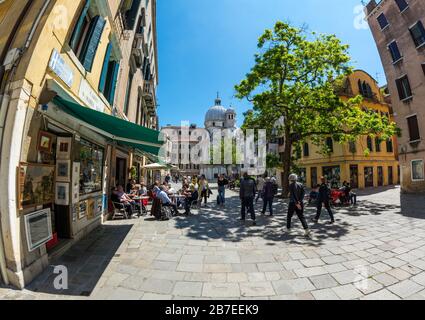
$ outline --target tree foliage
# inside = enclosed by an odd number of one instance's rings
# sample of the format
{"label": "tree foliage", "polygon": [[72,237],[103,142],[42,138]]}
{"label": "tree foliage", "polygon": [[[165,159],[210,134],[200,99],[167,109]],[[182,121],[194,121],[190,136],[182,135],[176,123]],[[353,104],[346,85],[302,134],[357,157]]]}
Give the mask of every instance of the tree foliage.
{"label": "tree foliage", "polygon": [[[266,30],[258,41],[259,52],[255,56],[255,64],[244,80],[235,86],[238,99],[248,99],[253,105],[253,110],[245,114],[244,128],[267,129],[268,134],[277,129],[284,138],[285,148],[283,160],[284,186],[287,192],[289,183],[287,179],[293,160],[292,155],[293,147],[303,141],[311,140],[315,144],[320,146],[326,151],[325,141],[328,136],[340,143],[355,141],[358,136],[365,135],[376,136],[387,139],[395,134],[397,126],[386,117],[372,111],[366,111],[361,109],[362,96],[344,100],[339,97],[336,89],[352,71],[348,49],[335,35],[308,33],[305,28],[296,28],[284,22],[277,22],[272,30]],[[277,124],[283,116],[285,122]]]}

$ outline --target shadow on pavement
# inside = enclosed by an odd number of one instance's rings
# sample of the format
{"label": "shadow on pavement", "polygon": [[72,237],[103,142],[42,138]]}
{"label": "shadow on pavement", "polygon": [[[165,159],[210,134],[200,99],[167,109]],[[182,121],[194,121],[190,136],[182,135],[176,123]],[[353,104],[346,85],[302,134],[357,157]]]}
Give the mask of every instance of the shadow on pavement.
{"label": "shadow on pavement", "polygon": [[313,246],[318,246],[322,245],[324,240],[329,239],[337,239],[347,234],[350,224],[346,222],[339,222],[334,225],[326,225],[327,213],[323,212],[321,223],[314,225],[311,219],[315,214],[315,208],[306,208],[306,216],[308,223],[312,230],[314,235],[312,239],[307,239],[302,236],[303,231],[300,223],[298,217],[294,216],[292,220],[292,233],[286,232],[286,219],[287,205],[280,199],[276,199],[273,206],[274,216],[270,218],[268,210],[265,215],[260,214],[263,208],[261,199],[255,207],[257,222],[257,226],[253,226],[248,214],[245,222],[239,221],[240,215],[240,200],[236,195],[226,198],[226,209],[217,208],[214,203],[209,203],[209,207],[202,207],[199,212],[187,217],[175,217],[176,228],[183,229],[188,229],[187,236],[197,240],[221,240],[229,242],[238,242],[254,238],[261,238],[271,242],[266,243],[271,246],[276,245],[280,242],[287,242],[290,244],[301,244]]}
{"label": "shadow on pavement", "polygon": [[[36,292],[59,295],[80,296],[89,296],[113,257],[117,256],[116,252],[133,226],[133,225],[109,225],[103,225],[93,231],[86,237],[79,241],[68,250],[65,254],[51,262],[44,272],[25,288],[26,290]],[[68,271],[68,290],[58,290],[54,288],[54,280],[58,275],[53,272],[55,266],[65,266]]]}

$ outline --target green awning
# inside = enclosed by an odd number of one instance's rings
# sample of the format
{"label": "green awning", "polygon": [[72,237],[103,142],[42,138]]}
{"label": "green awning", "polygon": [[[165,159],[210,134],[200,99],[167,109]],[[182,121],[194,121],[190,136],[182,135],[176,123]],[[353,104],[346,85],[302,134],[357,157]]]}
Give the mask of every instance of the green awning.
{"label": "green awning", "polygon": [[81,121],[81,124],[100,134],[105,136],[115,141],[120,145],[130,147],[157,156],[163,144],[163,139],[162,134],[158,131],[143,127],[107,114],[73,103],[58,96],[53,99],[54,103],[64,111],[70,115]]}

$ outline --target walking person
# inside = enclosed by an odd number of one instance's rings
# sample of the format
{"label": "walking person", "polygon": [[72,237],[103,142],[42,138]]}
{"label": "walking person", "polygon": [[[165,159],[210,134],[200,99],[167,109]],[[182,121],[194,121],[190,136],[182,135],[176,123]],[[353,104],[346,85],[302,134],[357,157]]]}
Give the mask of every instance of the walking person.
{"label": "walking person", "polygon": [[318,223],[319,220],[321,215],[322,209],[323,204],[327,210],[331,220],[329,224],[334,224],[335,222],[334,216],[330,206],[330,201],[331,191],[328,185],[325,177],[321,177],[321,184],[319,188],[318,200],[317,207],[317,213],[314,219],[313,218],[313,222]]}
{"label": "walking person", "polygon": [[266,212],[268,206],[270,214],[270,216],[273,216],[273,200],[277,193],[277,185],[274,181],[269,178],[266,178],[265,181],[262,191],[261,190],[263,201],[263,208],[262,212],[263,216]]}
{"label": "walking person", "polygon": [[204,200],[205,206],[207,206],[207,204],[209,193],[209,187],[208,182],[205,175],[202,175],[199,180],[198,183],[198,192],[199,196],[198,203],[199,201],[198,206],[201,207],[202,201],[203,198]]}
{"label": "walking person", "polygon": [[229,182],[225,177],[224,174],[223,174],[219,176],[217,181],[218,187],[217,205],[222,207],[222,209],[225,205],[225,189]]}
{"label": "walking person", "polygon": [[263,176],[259,176],[257,180],[257,187],[258,193],[255,201],[257,204],[260,197],[263,198],[263,190],[265,182],[265,178]]}
{"label": "walking person", "polygon": [[251,218],[255,227],[256,224],[256,219],[254,207],[254,200],[256,192],[256,185],[255,180],[248,176],[248,173],[244,173],[243,178],[240,182],[240,188],[241,210],[241,221],[245,221],[246,209],[251,214]]}
{"label": "walking person", "polygon": [[294,173],[289,176],[290,187],[289,185],[290,194],[290,198],[288,210],[287,223],[287,228],[289,232],[291,229],[291,220],[295,212],[301,222],[305,232],[305,237],[310,237],[311,233],[304,215],[304,205],[303,201],[305,196],[305,190],[302,184],[297,182],[298,178]]}

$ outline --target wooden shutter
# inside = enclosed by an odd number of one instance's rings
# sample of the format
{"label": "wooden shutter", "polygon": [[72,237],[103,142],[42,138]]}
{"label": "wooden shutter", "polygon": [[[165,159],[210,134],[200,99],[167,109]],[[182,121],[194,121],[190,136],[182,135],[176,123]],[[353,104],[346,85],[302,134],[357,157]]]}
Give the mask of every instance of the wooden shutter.
{"label": "wooden shutter", "polygon": [[99,90],[100,92],[105,93],[105,91],[106,81],[108,73],[108,69],[110,60],[112,48],[112,44],[110,43],[109,43],[107,48],[103,65],[101,76],[100,75]]}
{"label": "wooden shutter", "polygon": [[108,96],[106,97],[111,106],[113,105],[114,101],[115,94],[116,88],[117,80],[119,69],[120,66],[118,62],[114,61],[112,62],[113,64],[112,79],[110,83],[110,87],[111,86],[108,91]]}
{"label": "wooden shutter", "polygon": [[76,25],[75,25],[73,33],[71,38],[70,43],[71,48],[76,48],[79,37],[80,32],[81,34],[81,29],[83,25],[85,17],[86,17],[88,10],[89,9],[91,0],[86,0],[86,2],[81,13]]}
{"label": "wooden shutter", "polygon": [[407,119],[408,123],[409,133],[410,137],[410,141],[415,141],[420,140],[421,136],[420,138],[419,126],[418,123],[417,116],[412,116]]}
{"label": "wooden shutter", "polygon": [[103,30],[105,26],[106,22],[104,18],[100,16],[95,16],[91,22],[87,39],[85,42],[83,50],[80,57],[80,60],[87,71],[91,72],[94,60]]}

